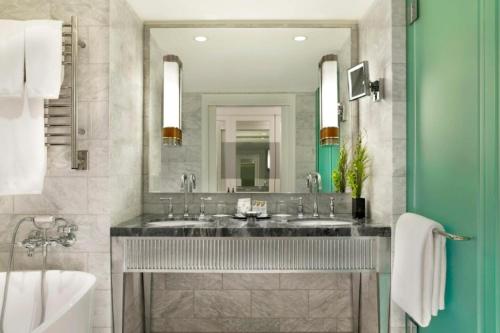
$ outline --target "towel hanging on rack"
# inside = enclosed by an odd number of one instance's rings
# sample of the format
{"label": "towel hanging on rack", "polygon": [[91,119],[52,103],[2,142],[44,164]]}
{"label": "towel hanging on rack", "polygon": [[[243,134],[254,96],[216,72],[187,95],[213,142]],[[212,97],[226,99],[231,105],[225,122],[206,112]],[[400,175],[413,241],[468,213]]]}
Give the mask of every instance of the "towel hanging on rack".
{"label": "towel hanging on rack", "polygon": [[42,193],[46,169],[46,149],[44,143],[44,129],[43,98],[28,98],[26,90],[22,98],[0,98],[0,152],[2,159],[0,166],[0,195],[37,194]]}
{"label": "towel hanging on rack", "polygon": [[391,293],[393,301],[396,303],[422,327],[428,326],[432,316],[436,316],[439,310],[444,310],[444,297],[446,274],[446,253],[445,244],[446,238],[436,233],[436,229],[444,234],[444,229],[442,225],[434,221],[413,213],[405,213],[398,220],[396,225],[394,262],[392,274]]}
{"label": "towel hanging on rack", "polygon": [[5,20],[0,20],[0,97],[22,97],[24,90],[24,53],[25,31],[25,26],[23,21]]}
{"label": "towel hanging on rack", "polygon": [[63,48],[62,25],[62,21],[40,20],[32,20],[26,22],[25,42],[26,82],[27,91],[30,98],[37,97],[48,99],[58,99],[63,78],[62,76]]}

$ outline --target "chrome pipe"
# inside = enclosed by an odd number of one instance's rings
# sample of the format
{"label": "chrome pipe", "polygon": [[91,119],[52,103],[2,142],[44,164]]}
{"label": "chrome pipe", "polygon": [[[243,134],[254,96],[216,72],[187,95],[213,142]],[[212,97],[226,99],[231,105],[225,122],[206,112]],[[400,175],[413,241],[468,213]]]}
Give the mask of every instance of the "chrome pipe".
{"label": "chrome pipe", "polygon": [[72,125],[71,130],[71,169],[79,169],[79,163],[77,149],[78,116],[78,103],[77,82],[78,70],[77,66],[78,52],[78,20],[76,16],[71,16],[71,51],[73,55],[74,63],[71,64],[72,70],[71,98],[72,96],[71,105],[72,103],[71,112],[71,121]]}
{"label": "chrome pipe", "polygon": [[34,217],[25,217],[19,221],[16,225],[13,233],[9,251],[9,259],[4,286],[1,314],[0,315],[0,333],[4,333],[4,323],[8,292],[9,286],[10,276],[13,266],[14,260],[14,247],[16,244],[16,238],[20,225],[25,222],[29,221],[34,222]]}

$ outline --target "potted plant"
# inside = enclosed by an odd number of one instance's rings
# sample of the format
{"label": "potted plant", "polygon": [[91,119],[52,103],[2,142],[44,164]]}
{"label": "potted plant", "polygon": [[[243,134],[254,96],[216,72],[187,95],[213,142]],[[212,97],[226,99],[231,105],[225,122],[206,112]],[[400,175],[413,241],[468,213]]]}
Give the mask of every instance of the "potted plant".
{"label": "potted plant", "polygon": [[368,156],[366,147],[363,143],[360,135],[356,142],[354,149],[353,154],[347,175],[347,180],[352,192],[352,214],[353,218],[361,219],[365,217],[365,199],[361,197],[364,182],[367,178]]}
{"label": "potted plant", "polygon": [[338,164],[336,169],[333,171],[332,176],[333,183],[335,187],[336,192],[345,193],[346,189],[346,181],[348,169],[348,157],[346,148],[344,143],[340,147]]}

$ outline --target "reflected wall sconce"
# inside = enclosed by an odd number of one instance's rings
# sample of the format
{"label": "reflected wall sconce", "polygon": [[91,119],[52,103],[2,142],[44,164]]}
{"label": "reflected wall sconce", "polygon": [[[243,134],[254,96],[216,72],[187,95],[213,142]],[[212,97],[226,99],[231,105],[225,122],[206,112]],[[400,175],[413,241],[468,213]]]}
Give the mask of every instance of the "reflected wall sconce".
{"label": "reflected wall sconce", "polygon": [[182,145],[182,130],[181,126],[182,118],[182,63],[177,55],[165,55],[163,58],[163,89],[162,112],[162,132],[163,144],[168,145]]}
{"label": "reflected wall sconce", "polygon": [[320,113],[320,145],[335,145],[340,143],[339,114],[338,74],[338,65],[337,56],[334,54],[329,54],[322,57],[319,63],[320,83],[319,95]]}

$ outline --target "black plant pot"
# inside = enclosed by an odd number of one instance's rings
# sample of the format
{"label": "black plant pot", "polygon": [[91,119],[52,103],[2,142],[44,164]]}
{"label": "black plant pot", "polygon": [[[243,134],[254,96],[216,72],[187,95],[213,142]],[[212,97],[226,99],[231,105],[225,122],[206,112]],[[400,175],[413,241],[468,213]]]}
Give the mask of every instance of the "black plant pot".
{"label": "black plant pot", "polygon": [[361,219],[365,217],[365,198],[352,198],[352,217],[356,219]]}

